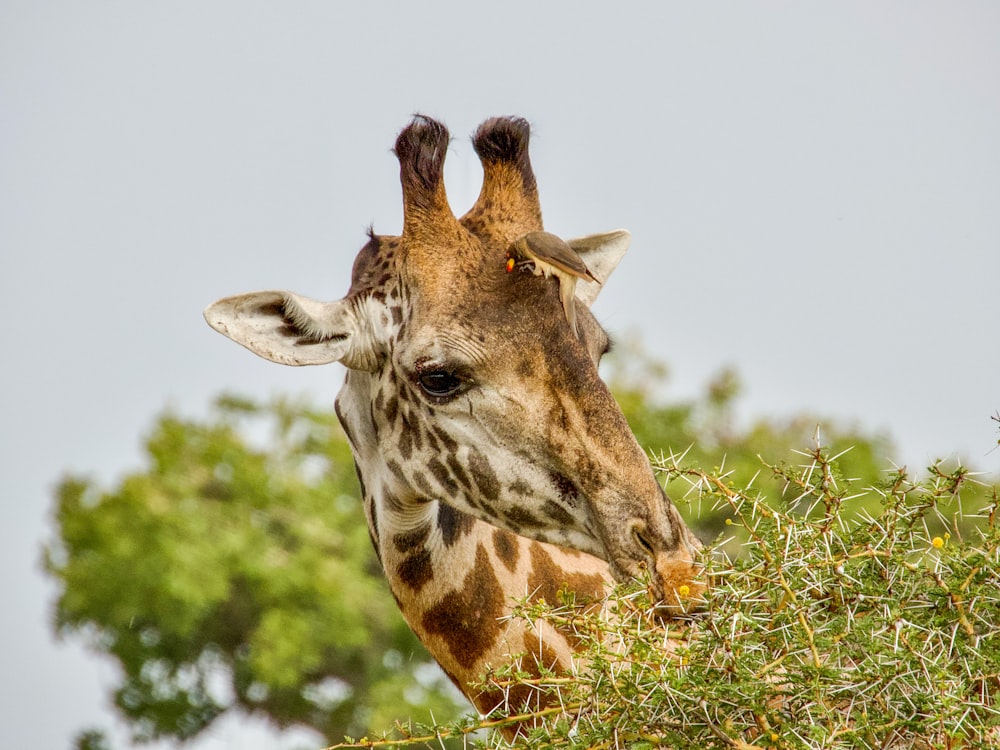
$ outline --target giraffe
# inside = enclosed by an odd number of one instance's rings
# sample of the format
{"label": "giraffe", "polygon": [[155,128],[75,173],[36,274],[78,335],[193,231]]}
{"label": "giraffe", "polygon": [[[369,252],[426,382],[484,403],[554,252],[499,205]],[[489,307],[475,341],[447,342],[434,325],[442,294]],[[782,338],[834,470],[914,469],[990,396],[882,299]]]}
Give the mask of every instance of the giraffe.
{"label": "giraffe", "polygon": [[[700,593],[696,552],[700,545],[662,490],[621,411],[596,369],[610,339],[588,309],[602,287],[597,281],[581,280],[575,292],[575,327],[570,325],[556,277],[507,271],[509,248],[528,233],[542,230],[540,202],[528,152],[530,128],[522,118],[504,117],[484,121],[472,139],[484,173],[480,195],[468,213],[457,219],[448,205],[442,173],[450,134],[438,121],[417,115],[395,140],[403,196],[403,228],[400,237],[374,233],[355,258],[349,292],[341,301],[322,302],[284,291],[255,292],[222,299],[205,309],[206,321],[215,329],[270,361],[291,365],[316,365],[339,361],[348,368],[335,408],[353,451],[371,539],[403,617],[450,678],[482,714],[494,710],[504,697],[513,711],[528,702],[528,694],[501,696],[480,684],[487,670],[521,657],[530,669],[573,670],[573,637],[546,624],[508,617],[518,599],[557,601],[561,590],[571,591],[581,606],[598,606],[611,582],[647,573],[651,597],[671,613],[690,604],[680,593]],[[621,230],[568,242],[598,280],[605,282],[628,248],[629,234]]]}

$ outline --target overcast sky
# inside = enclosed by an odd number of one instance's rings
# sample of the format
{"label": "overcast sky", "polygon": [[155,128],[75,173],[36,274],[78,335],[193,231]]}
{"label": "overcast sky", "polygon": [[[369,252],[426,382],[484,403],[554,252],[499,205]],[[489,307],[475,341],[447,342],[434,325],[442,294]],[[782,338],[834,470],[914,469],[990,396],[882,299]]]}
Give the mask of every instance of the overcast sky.
{"label": "overcast sky", "polygon": [[[1000,9],[996,2],[539,3],[133,2],[0,2],[0,302],[5,318],[0,376],[0,602],[0,747],[65,748],[80,727],[114,725],[105,697],[115,672],[75,643],[57,645],[48,633],[53,591],[38,571],[39,545],[50,536],[51,490],[63,471],[83,471],[108,482],[140,464],[140,438],[165,406],[198,416],[222,389],[252,394],[306,393],[331,404],[343,374],[337,367],[298,370],[265,363],[209,330],[200,310],[218,296],[260,288],[287,288],[320,298],[341,297],[367,225],[389,234],[402,227],[397,164],[389,148],[415,110],[445,120],[454,137],[447,168],[449,196],[457,214],[472,205],[481,174],[467,137],[488,115],[521,114],[534,123],[533,158],[548,230],[569,236],[624,227],[633,232],[633,247],[594,309],[613,334],[639,333],[648,350],[671,365],[670,397],[692,396],[720,366],[735,365],[745,384],[743,419],[807,410],[891,434],[911,467],[957,450],[983,469],[1000,470],[993,414],[1000,404]],[[258,725],[227,721],[198,744],[199,749],[289,747],[295,737],[269,738]]]}

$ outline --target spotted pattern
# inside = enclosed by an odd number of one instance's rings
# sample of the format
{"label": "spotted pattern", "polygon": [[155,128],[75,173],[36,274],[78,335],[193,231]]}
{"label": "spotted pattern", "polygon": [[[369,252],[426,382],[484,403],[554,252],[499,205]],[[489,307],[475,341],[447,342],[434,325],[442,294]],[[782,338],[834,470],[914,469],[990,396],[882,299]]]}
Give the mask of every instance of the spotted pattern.
{"label": "spotted pattern", "polygon": [[423,525],[412,530],[394,535],[393,542],[398,551],[402,553],[411,553],[423,548],[430,534],[430,527],[427,525]]}
{"label": "spotted pattern", "polygon": [[446,496],[452,496],[457,494],[460,490],[458,483],[453,478],[447,467],[441,462],[437,456],[431,456],[427,462],[427,467],[439,485]]}
{"label": "spotted pattern", "polygon": [[552,501],[546,501],[542,509],[548,518],[560,525],[565,526],[572,524],[575,520],[573,515],[562,506]]}
{"label": "spotted pattern", "polygon": [[[361,481],[370,533],[400,608],[434,655],[447,666],[449,677],[484,711],[504,702],[513,710],[545,702],[545,695],[524,686],[504,694],[476,691],[473,681],[505,652],[523,651],[522,669],[537,676],[544,669],[568,670],[570,634],[547,632],[541,642],[535,629],[497,620],[510,612],[511,597],[529,592],[533,599],[557,603],[562,589],[574,591],[579,601],[602,598],[606,577],[600,563],[592,559],[579,563],[585,572],[571,569],[582,553],[548,553],[546,546],[484,524],[441,500],[456,500],[486,516],[501,514],[508,529],[555,532],[574,523],[585,506],[578,488],[568,477],[553,473],[545,495],[553,498],[538,508],[539,480],[500,474],[482,448],[459,441],[434,421],[434,410],[393,365],[366,376],[362,408],[338,413],[358,458],[359,444],[378,447],[377,463],[366,466],[370,482]],[[446,238],[450,254],[459,262],[463,241],[498,252],[519,235],[542,228],[537,189],[528,156],[529,125],[516,117],[489,120],[477,132],[473,142],[485,168],[481,197],[459,224],[452,219],[443,190],[443,161],[449,139],[438,123],[419,117],[396,141],[404,192],[404,238],[370,235],[353,265],[351,295],[369,294],[386,305],[387,362],[407,338],[417,292],[407,284],[415,269],[434,273],[444,268],[439,255],[421,265],[419,239],[412,231],[414,217],[422,218],[436,251]],[[502,274],[502,260],[495,269],[512,290],[511,303],[532,305],[531,315],[544,318],[537,310],[561,311],[556,284],[530,275]],[[475,314],[458,308],[453,323],[468,330],[468,341],[488,345],[484,331],[497,330],[511,319],[511,304],[496,304]],[[519,378],[548,380],[546,373],[556,368],[519,353],[510,365]],[[565,408],[541,415],[556,433],[570,430]],[[572,475],[583,483],[588,466],[573,466]],[[553,382],[552,403],[560,403],[560,384]],[[371,448],[358,462],[361,480],[361,462],[373,459]],[[584,422],[597,423],[591,414],[583,414]],[[484,269],[482,258],[468,268]],[[344,416],[358,420],[351,429]],[[560,314],[552,318],[565,326]]]}
{"label": "spotted pattern", "polygon": [[471,517],[442,502],[439,505],[437,517],[438,526],[445,547],[452,547],[472,530],[474,521]]}
{"label": "spotted pattern", "polygon": [[498,528],[493,531],[494,550],[498,558],[512,574],[516,569],[520,555],[519,545],[516,537],[508,531]]}
{"label": "spotted pattern", "polygon": [[558,566],[540,543],[530,543],[530,554],[532,567],[528,585],[533,592],[531,597],[532,601],[544,601],[557,605],[560,600],[560,590],[567,589],[576,593],[578,601],[583,598],[596,599],[604,595],[604,580],[601,576],[593,574],[583,574],[566,570]]}
{"label": "spotted pattern", "polygon": [[[550,696],[526,684],[515,684],[502,690],[488,689],[482,691],[473,698],[473,702],[482,713],[489,713],[499,708],[506,714],[520,714],[532,712],[544,707],[550,701]],[[536,634],[525,632],[522,639],[523,655],[518,660],[519,670],[531,678],[540,678],[544,670],[558,672],[568,670],[568,665],[563,662],[553,648],[543,641],[539,642]],[[514,726],[506,733],[509,740],[537,724],[535,720],[527,719],[523,724]]]}
{"label": "spotted pattern", "polygon": [[459,591],[454,591],[446,595],[436,604],[427,610],[422,619],[422,627],[428,634],[442,638],[454,660],[468,670],[479,661],[484,654],[492,648],[499,638],[502,626],[498,619],[504,614],[503,591],[485,547],[481,543],[477,548],[474,566],[461,583]]}
{"label": "spotted pattern", "polygon": [[467,467],[478,490],[482,497],[488,502],[496,499],[500,493],[500,484],[497,476],[486,457],[474,447],[469,450],[467,462]]}

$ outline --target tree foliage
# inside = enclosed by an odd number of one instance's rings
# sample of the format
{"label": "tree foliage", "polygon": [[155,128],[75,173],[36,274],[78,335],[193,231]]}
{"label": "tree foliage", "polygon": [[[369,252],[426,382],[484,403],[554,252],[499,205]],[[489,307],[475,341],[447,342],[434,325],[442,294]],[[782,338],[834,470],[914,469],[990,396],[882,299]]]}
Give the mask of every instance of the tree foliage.
{"label": "tree foliage", "polygon": [[[915,483],[901,470],[867,491],[840,479],[833,458],[820,446],[814,446],[797,467],[772,465],[767,469],[794,491],[775,505],[754,487],[739,487],[724,477],[667,459],[657,469],[721,511],[727,527],[743,529],[748,540],[735,561],[714,547],[704,556],[712,582],[703,610],[664,624],[649,607],[642,584],[620,585],[609,600],[610,616],[576,608],[572,602],[524,604],[517,614],[531,621],[540,618],[573,633],[581,647],[583,667],[578,675],[536,675],[505,668],[487,679],[491,690],[545,690],[558,698],[535,715],[495,716],[438,727],[410,727],[383,738],[338,747],[420,746],[442,738],[465,737],[480,728],[537,723],[517,744],[531,748],[649,748],[698,749],[893,750],[1000,747],[1000,488],[979,486],[966,469],[932,467],[928,477]],[[877,512],[864,510],[870,497],[877,498]]]}
{"label": "tree foliage", "polygon": [[[220,398],[204,421],[162,414],[145,443],[147,463],[107,490],[85,477],[66,476],[56,492],[56,538],[45,549],[46,568],[60,588],[53,621],[58,634],[85,638],[97,652],[109,655],[121,668],[113,702],[137,740],[193,738],[226,710],[261,714],[279,726],[312,726],[331,742],[391,726],[394,720],[450,720],[468,710],[400,618],[369,541],[350,452],[332,409],[279,399],[264,405],[232,396]],[[807,493],[791,468],[765,465],[759,456],[798,458],[788,449],[810,442],[819,420],[802,415],[781,421],[763,420],[738,429],[733,414],[740,384],[734,372],[722,371],[695,400],[667,403],[657,396],[667,370],[632,347],[611,369],[609,381],[639,440],[658,458],[668,490],[703,539],[715,539],[737,561],[715,569],[716,592],[732,590],[734,599],[714,599],[709,609],[727,625],[744,615],[754,623],[783,623],[777,637],[765,627],[752,639],[722,643],[722,629],[693,624],[686,637],[689,664],[718,648],[775,660],[820,691],[828,660],[814,666],[789,644],[783,657],[775,639],[796,632],[796,622],[816,591],[846,590],[833,565],[807,556],[788,570],[797,606],[775,578],[775,565],[760,570],[762,554],[776,555],[775,540],[797,554],[809,541],[838,540],[826,551],[849,560],[844,574],[863,580],[852,555],[864,547],[865,526],[855,519],[879,518],[900,490],[906,498],[926,498],[905,542],[894,549],[911,566],[932,533],[953,535],[933,560],[953,560],[971,521],[952,522],[937,512],[939,497],[891,471],[891,445],[886,438],[826,424],[822,435],[839,458],[820,462],[831,483]],[[706,671],[676,669],[677,651],[667,650],[648,671],[682,681],[698,673],[704,694],[735,705],[740,687],[708,686],[731,668],[748,678],[765,664],[736,659]],[[757,678],[758,690],[737,713],[726,708],[703,726],[740,738],[753,733],[740,723],[760,714],[770,723],[766,681]],[[936,466],[929,481],[961,472],[965,504],[985,505],[989,494],[960,467]],[[593,644],[591,675],[625,668]],[[776,520],[795,517],[808,534],[777,539]],[[614,697],[583,681],[572,689],[595,695],[596,705],[610,707]],[[79,747],[106,747],[101,734],[90,731],[79,736]],[[610,714],[593,714],[593,726],[626,726]],[[468,732],[480,725],[468,718],[459,730],[435,730],[431,736]],[[907,614],[912,639],[928,626]],[[836,526],[817,536],[814,525],[834,516]],[[829,641],[844,629],[811,628]],[[876,487],[874,492],[844,494],[845,487]],[[619,735],[641,742],[647,728]],[[652,643],[638,639],[633,648],[652,652]],[[939,614],[948,597],[931,596]],[[668,682],[663,690],[678,691],[682,683]],[[602,687],[618,690],[616,680],[607,679]],[[919,571],[910,578],[931,585]],[[840,618],[852,606],[842,600]],[[865,609],[864,623],[877,622]]]}
{"label": "tree foliage", "polygon": [[[888,436],[869,433],[855,425],[810,414],[759,418],[742,428],[736,425],[735,407],[742,387],[737,373],[731,368],[723,368],[709,381],[699,397],[687,400],[665,400],[659,395],[668,379],[667,366],[647,355],[636,342],[626,342],[623,356],[613,357],[607,378],[640,444],[661,462],[671,456],[683,455],[683,463],[725,474],[730,482],[753,485],[767,503],[779,504],[787,491],[785,480],[765,469],[764,460],[777,461],[790,456],[796,447],[811,444],[820,433],[825,444],[840,453],[836,466],[837,473],[866,487],[882,482],[894,466],[894,446]],[[724,531],[722,514],[700,505],[685,516],[702,539],[711,539]],[[675,477],[664,475],[670,497],[679,497],[688,491],[684,483],[674,485]],[[737,530],[728,551],[735,554],[746,537]],[[868,499],[851,510],[871,509],[874,499]]]}
{"label": "tree foliage", "polygon": [[121,683],[114,692],[115,707],[129,723],[137,740],[194,737],[224,711],[236,709],[265,715],[279,726],[306,725],[333,739],[385,724],[400,715],[452,717],[459,709],[458,698],[399,615],[371,547],[361,507],[351,455],[331,409],[316,411],[300,403],[280,401],[264,406],[224,396],[206,421],[184,420],[169,414],[160,417],[145,445],[149,466],[124,478],[113,490],[103,492],[82,477],[68,477],[58,486],[55,516],[59,538],[46,549],[46,566],[61,588],[54,620],[58,633],[84,635],[95,650],[111,655],[121,668]]}

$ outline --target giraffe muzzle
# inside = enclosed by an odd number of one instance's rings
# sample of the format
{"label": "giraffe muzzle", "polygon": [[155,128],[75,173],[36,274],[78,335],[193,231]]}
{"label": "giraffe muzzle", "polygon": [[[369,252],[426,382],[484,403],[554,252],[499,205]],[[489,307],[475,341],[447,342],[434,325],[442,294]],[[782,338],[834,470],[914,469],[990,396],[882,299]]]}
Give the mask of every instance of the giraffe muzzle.
{"label": "giraffe muzzle", "polygon": [[653,524],[637,520],[618,525],[617,532],[608,535],[609,560],[613,574],[619,581],[634,578],[647,580],[651,604],[664,615],[678,615],[698,609],[704,602],[704,594],[708,587],[703,566],[699,561],[699,554],[702,544],[686,526],[674,507],[664,498],[670,523]]}
{"label": "giraffe muzzle", "polygon": [[669,616],[683,614],[699,609],[704,603],[704,597],[707,587],[703,566],[698,562],[696,550],[685,550],[684,553],[672,555],[662,554],[656,557],[654,567],[649,586],[650,600],[662,611]]}

